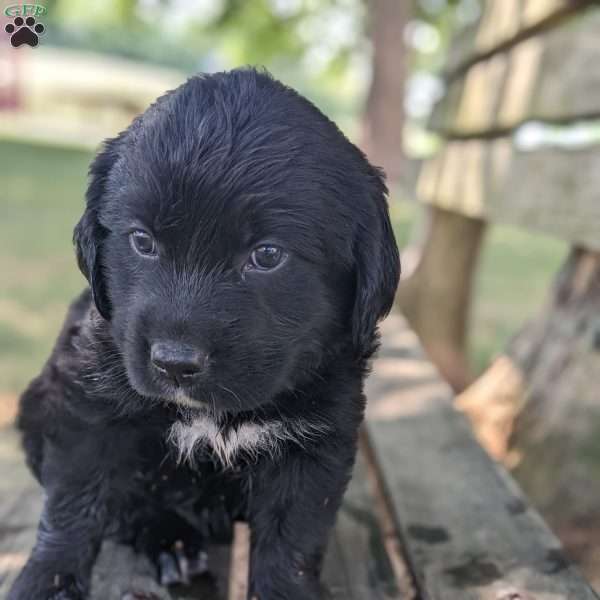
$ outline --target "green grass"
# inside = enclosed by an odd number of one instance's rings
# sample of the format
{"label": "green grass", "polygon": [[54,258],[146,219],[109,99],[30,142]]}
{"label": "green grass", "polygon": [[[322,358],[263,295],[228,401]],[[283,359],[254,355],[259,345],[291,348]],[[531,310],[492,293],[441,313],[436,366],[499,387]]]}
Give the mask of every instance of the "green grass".
{"label": "green grass", "polygon": [[554,279],[568,252],[568,243],[540,234],[534,234],[515,227],[495,226],[490,231],[484,245],[476,278],[470,343],[472,364],[475,372],[480,373],[493,357],[502,351],[510,339],[526,321],[536,315],[548,299]]}
{"label": "green grass", "polygon": [[0,391],[19,391],[39,369],[51,349],[53,340],[61,325],[67,303],[85,284],[76,267],[71,240],[73,227],[82,211],[87,170],[91,155],[85,152],[0,142]]}
{"label": "green grass", "polygon": [[[18,392],[40,368],[48,354],[61,324],[67,304],[85,284],[76,267],[71,240],[72,229],[82,211],[87,169],[92,156],[87,152],[0,142],[0,392]],[[486,240],[477,282],[472,339],[472,361],[480,371],[490,358],[502,349],[512,333],[542,304],[550,283],[566,252],[565,244],[540,236],[534,236],[509,227],[495,227]],[[399,243],[402,247],[408,241],[416,209],[408,203],[393,202],[393,218]]]}

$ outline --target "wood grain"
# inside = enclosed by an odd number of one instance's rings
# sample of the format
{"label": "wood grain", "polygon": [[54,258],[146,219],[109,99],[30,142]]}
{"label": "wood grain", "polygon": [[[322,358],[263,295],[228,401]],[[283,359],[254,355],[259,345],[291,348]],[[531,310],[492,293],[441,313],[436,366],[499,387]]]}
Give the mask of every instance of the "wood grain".
{"label": "wood grain", "polygon": [[384,535],[381,523],[374,509],[374,500],[368,487],[367,466],[364,457],[359,454],[352,479],[337,518],[337,523],[330,541],[330,548],[324,566],[323,581],[331,597],[337,600],[400,600],[399,585],[384,544]]}
{"label": "wood grain", "polygon": [[239,522],[234,525],[234,537],[232,545],[232,562],[229,580],[229,589],[228,600],[246,600],[248,592],[248,584],[250,553],[250,531],[246,523]]}
{"label": "wood grain", "polygon": [[595,250],[600,249],[600,204],[597,196],[600,183],[600,172],[597,167],[600,156],[600,148],[593,146],[569,151],[556,148],[544,148],[531,152],[517,150],[508,137],[493,141],[451,141],[432,159],[426,162],[421,172],[417,188],[419,198],[438,207],[495,223],[511,224],[549,234],[568,242]]}
{"label": "wood grain", "polygon": [[[393,509],[409,561],[422,597],[432,600],[547,600],[569,599],[586,600],[598,597],[564,556],[559,543],[504,469],[493,462],[475,441],[465,418],[452,409],[452,395],[439,392],[415,394],[402,412],[387,415],[375,409],[388,380],[394,376],[387,365],[387,378],[380,373],[376,362],[369,392],[373,406],[368,423],[370,444],[385,483],[388,501]],[[399,369],[404,361],[418,362],[423,358],[417,342],[400,317],[388,319],[385,329],[391,336],[384,335],[384,346],[391,351],[390,337],[412,339],[409,346],[398,347],[399,352],[416,347],[414,357],[398,358]]]}
{"label": "wood grain", "polygon": [[474,66],[502,52],[508,51],[516,45],[561,25],[571,17],[577,15],[584,9],[592,4],[594,0],[485,0],[481,14],[475,23],[471,23],[458,30],[452,41],[443,75],[446,82],[451,82],[461,77]]}
{"label": "wood grain", "polygon": [[481,137],[508,133],[528,121],[535,120],[561,123],[600,116],[600,70],[588,68],[600,61],[600,46],[597,42],[600,25],[600,8],[593,8],[580,17],[548,32],[528,39],[508,50],[476,64],[463,75],[450,83],[445,95],[436,105],[428,126],[448,138]]}

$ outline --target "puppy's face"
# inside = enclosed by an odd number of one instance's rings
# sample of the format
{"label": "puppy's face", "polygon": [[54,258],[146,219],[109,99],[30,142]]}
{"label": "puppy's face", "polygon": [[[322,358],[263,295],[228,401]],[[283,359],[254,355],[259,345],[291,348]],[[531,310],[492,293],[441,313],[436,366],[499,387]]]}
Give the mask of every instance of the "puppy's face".
{"label": "puppy's face", "polygon": [[301,97],[266,76],[252,71],[236,71],[192,80],[160,100],[119,137],[110,141],[92,166],[87,209],[75,232],[80,264],[90,283],[99,312],[109,321],[132,386],[144,396],[230,413],[251,410],[272,400],[279,394],[319,379],[330,358],[351,348],[357,357],[370,353],[377,320],[389,309],[398,278],[398,255],[389,223],[380,175],[325,117]]}
{"label": "puppy's face", "polygon": [[109,232],[103,246],[103,261],[111,310],[111,324],[123,355],[130,382],[139,393],[189,404],[207,403],[217,410],[247,410],[273,397],[279,391],[292,387],[319,367],[332,336],[343,334],[342,320],[348,313],[352,289],[349,277],[337,272],[316,236],[308,214],[294,214],[293,207],[267,190],[238,189],[230,195],[195,187],[192,169],[179,175],[192,189],[179,191],[180,200],[170,195],[169,186],[159,185],[155,195],[139,181],[140,189],[134,193],[134,172],[125,177],[130,181],[110,200],[100,220]]}

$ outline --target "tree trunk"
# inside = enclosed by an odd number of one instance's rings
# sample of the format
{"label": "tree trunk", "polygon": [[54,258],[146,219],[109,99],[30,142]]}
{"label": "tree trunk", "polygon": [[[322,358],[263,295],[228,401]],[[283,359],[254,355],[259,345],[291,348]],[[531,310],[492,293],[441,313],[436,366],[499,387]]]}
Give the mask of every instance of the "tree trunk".
{"label": "tree trunk", "polygon": [[458,399],[458,405],[469,414],[482,441],[498,457],[512,463],[515,475],[531,499],[562,538],[566,546],[600,586],[600,557],[597,550],[600,538],[600,253],[577,248],[572,250],[555,283],[551,300],[541,315],[525,327],[512,341],[505,356],[495,362],[481,379]]}
{"label": "tree trunk", "polygon": [[404,115],[404,87],[406,72],[406,51],[403,39],[403,33],[408,17],[408,3],[403,0],[372,0],[368,3],[373,51],[372,66],[372,78],[363,118],[363,128],[361,146],[373,163],[384,168],[391,182],[397,182],[401,174],[403,162],[403,150],[402,143]]}
{"label": "tree trunk", "polygon": [[401,283],[397,298],[399,307],[420,338],[430,358],[437,366],[444,377],[456,391],[462,391],[471,381],[466,352],[468,323],[470,310],[472,282],[485,227],[484,221],[470,218],[431,206],[428,233],[419,263],[412,275]]}

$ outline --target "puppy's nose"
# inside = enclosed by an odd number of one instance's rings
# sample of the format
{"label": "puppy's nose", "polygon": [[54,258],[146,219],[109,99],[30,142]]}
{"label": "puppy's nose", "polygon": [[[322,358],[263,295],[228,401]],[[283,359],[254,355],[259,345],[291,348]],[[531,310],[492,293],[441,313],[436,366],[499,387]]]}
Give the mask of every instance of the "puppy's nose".
{"label": "puppy's nose", "polygon": [[154,342],[151,347],[151,361],[155,369],[162,375],[174,380],[178,384],[184,382],[190,382],[204,371],[207,363],[207,355],[202,351],[194,347],[182,344],[170,342]]}

